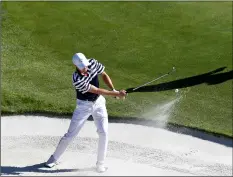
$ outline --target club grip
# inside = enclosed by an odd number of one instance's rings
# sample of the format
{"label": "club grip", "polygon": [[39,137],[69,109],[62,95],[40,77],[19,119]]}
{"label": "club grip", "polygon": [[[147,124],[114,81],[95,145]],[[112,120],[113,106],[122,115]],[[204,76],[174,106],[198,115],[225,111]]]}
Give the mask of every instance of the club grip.
{"label": "club grip", "polygon": [[133,88],[128,88],[127,90],[126,88],[126,93],[130,93],[134,92]]}

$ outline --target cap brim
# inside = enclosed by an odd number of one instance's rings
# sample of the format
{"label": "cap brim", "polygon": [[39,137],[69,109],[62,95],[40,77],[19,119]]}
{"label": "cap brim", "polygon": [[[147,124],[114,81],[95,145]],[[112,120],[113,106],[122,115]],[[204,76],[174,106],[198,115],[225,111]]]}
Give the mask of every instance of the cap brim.
{"label": "cap brim", "polygon": [[76,65],[79,69],[83,69],[91,64],[87,61],[80,63],[77,65]]}

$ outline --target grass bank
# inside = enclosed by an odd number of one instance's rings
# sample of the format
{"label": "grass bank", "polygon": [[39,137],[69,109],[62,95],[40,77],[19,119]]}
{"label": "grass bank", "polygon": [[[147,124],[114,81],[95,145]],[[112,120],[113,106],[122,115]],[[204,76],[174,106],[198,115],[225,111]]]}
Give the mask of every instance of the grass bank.
{"label": "grass bank", "polygon": [[[152,84],[155,85],[161,83],[170,82],[207,73],[221,67],[228,67],[219,73],[223,74],[232,71],[232,2],[227,2],[2,2],[1,14],[2,18],[1,85],[1,114],[7,113],[42,112],[72,113],[75,106],[75,93],[72,85],[71,76],[74,69],[71,60],[73,53],[81,51],[88,57],[94,57],[106,66],[106,71],[111,77],[117,89],[124,89],[136,86],[153,79],[169,71],[173,66],[177,67],[177,72]],[[192,80],[188,80],[189,84],[182,83],[180,91],[183,96],[170,118],[169,122],[232,136],[232,77],[225,79],[221,75],[213,77],[211,83],[205,81],[192,84]],[[157,105],[166,103],[176,98],[172,88],[162,91],[151,90],[146,92],[130,93],[126,100],[122,101],[107,97],[109,115],[123,117],[140,117]]]}

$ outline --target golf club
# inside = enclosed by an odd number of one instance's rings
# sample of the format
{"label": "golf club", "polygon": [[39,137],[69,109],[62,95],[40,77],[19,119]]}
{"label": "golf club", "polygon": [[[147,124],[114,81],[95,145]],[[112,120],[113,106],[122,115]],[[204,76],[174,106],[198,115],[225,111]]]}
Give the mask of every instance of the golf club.
{"label": "golf club", "polygon": [[170,74],[175,71],[176,71],[175,67],[173,67],[171,71],[153,80],[148,82],[133,89],[132,88],[132,92],[138,89],[151,83],[164,77]]}

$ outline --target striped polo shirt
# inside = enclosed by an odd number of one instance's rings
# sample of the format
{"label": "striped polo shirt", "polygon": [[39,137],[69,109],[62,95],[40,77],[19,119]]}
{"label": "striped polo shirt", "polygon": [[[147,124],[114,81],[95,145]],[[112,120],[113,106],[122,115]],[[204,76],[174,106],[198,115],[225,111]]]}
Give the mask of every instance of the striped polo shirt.
{"label": "striped polo shirt", "polygon": [[105,67],[99,62],[96,59],[93,58],[89,59],[89,64],[87,72],[87,75],[83,75],[77,70],[74,72],[72,78],[74,88],[75,86],[76,91],[76,95],[77,99],[85,100],[90,99],[92,99],[98,96],[97,94],[92,93],[88,92],[90,88],[90,85],[94,85],[95,87],[99,88],[99,86],[98,75],[103,73],[102,72],[104,71]]}

